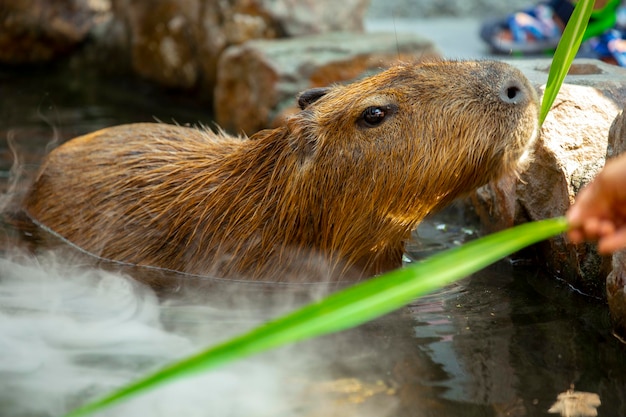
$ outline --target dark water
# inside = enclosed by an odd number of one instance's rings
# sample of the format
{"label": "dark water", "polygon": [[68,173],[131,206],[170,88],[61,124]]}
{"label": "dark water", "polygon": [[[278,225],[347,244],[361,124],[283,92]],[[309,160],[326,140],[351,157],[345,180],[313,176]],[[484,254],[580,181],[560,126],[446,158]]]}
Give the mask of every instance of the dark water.
{"label": "dark water", "polygon": [[[534,266],[517,267],[506,260],[460,282],[412,303],[406,308],[356,329],[280,350],[207,376],[194,390],[185,385],[181,390],[104,415],[115,415],[428,416],[547,416],[558,395],[573,386],[576,390],[598,394],[602,403],[597,412],[601,416],[626,415],[626,347],[613,337],[605,303],[578,292]],[[77,257],[64,250],[51,252],[28,241],[27,234],[4,224],[0,276],[0,416],[54,416],[174,358],[234,334],[303,301],[286,287],[260,288],[246,284],[221,284],[202,290],[179,291],[170,297],[156,298],[148,288],[138,288],[119,273],[104,277],[91,270],[89,258]],[[107,126],[136,121],[153,121],[212,124],[206,106],[172,93],[159,92],[144,83],[126,79],[103,79],[63,68],[30,70],[0,69],[0,168],[3,190],[7,190],[15,152],[25,175],[34,171],[47,149],[72,137]],[[411,246],[412,257],[422,257],[476,236],[460,210],[453,209],[424,223]],[[311,288],[306,298],[317,298],[322,290]],[[170,398],[182,399],[184,406],[171,404]],[[69,317],[77,328],[67,333]],[[585,398],[578,400],[578,409],[583,409]]]}

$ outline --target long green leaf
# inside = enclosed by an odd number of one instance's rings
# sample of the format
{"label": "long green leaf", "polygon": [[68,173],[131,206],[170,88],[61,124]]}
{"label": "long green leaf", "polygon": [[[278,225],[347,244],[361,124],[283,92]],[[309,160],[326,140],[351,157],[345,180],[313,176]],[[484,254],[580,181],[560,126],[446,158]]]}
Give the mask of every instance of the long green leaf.
{"label": "long green leaf", "polygon": [[493,234],[438,254],[416,264],[393,271],[335,293],[320,301],[309,305],[254,329],[247,333],[173,364],[136,382],[132,383],[105,397],[71,412],[65,417],[79,417],[100,409],[177,377],[206,370],[230,361],[283,345],[350,328],[398,309],[416,298],[475,272],[496,261],[525,247],[566,231],[568,226],[565,218],[555,218],[525,224]]}
{"label": "long green leaf", "polygon": [[583,38],[588,22],[593,10],[594,0],[579,0],[576,5],[572,14],[565,28],[562,36],[555,52],[550,69],[541,105],[539,122],[543,123],[556,97],[582,42]]}

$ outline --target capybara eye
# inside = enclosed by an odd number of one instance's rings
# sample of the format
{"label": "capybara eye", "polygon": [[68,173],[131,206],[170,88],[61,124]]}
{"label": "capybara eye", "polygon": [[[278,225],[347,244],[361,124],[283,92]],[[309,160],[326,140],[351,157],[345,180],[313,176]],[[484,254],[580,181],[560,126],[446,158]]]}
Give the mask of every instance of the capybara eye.
{"label": "capybara eye", "polygon": [[373,127],[377,126],[384,121],[387,116],[392,112],[393,108],[392,106],[372,106],[365,109],[361,115],[359,119],[359,124],[365,127]]}

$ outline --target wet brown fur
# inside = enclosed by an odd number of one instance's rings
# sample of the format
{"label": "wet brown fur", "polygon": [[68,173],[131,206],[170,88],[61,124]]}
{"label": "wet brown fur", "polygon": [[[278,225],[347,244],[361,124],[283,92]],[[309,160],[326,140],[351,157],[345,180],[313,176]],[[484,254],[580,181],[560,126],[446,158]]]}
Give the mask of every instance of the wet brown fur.
{"label": "wet brown fur", "polygon": [[[278,129],[261,131],[247,139],[197,129],[161,124],[134,124],[108,128],[70,141],[49,154],[23,206],[31,218],[74,244],[99,257],[141,265],[148,265],[197,274],[276,281],[300,279],[298,270],[312,266],[321,257],[330,263],[327,279],[341,279],[348,270],[356,268],[358,277],[372,275],[400,265],[405,240],[423,217],[457,197],[518,168],[518,160],[527,149],[537,129],[536,97],[524,77],[516,70],[502,63],[441,61],[418,65],[403,65],[347,86],[333,86]],[[511,105],[498,99],[497,86],[514,77],[529,96],[522,104]],[[388,105],[395,108],[378,127],[365,126],[361,115],[367,107]]]}

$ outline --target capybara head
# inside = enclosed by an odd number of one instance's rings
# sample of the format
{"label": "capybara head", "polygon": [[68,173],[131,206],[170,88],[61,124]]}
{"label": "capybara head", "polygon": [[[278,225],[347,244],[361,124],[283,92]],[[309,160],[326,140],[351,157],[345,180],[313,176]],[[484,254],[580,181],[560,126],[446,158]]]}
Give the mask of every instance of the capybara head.
{"label": "capybara head", "polygon": [[[295,133],[293,147],[311,165],[333,164],[336,169],[327,172],[339,174],[342,181],[336,182],[345,188],[347,179],[361,192],[379,185],[384,203],[390,203],[389,194],[405,189],[414,209],[423,204],[432,205],[432,197],[437,196],[444,204],[461,193],[469,191],[517,168],[538,130],[536,96],[533,88],[519,71],[503,63],[491,62],[449,62],[445,61],[415,66],[400,66],[351,85],[314,89],[301,94],[298,101],[303,110],[288,123]],[[388,189],[392,183],[396,191]],[[422,196],[428,201],[420,202]]]}
{"label": "capybara head", "polygon": [[32,219],[86,250],[108,259],[199,274],[280,281],[300,279],[297,270],[309,267],[322,257],[330,263],[328,279],[338,279],[357,269],[357,276],[368,276],[400,265],[404,241],[424,216],[455,198],[505,174],[516,172],[538,130],[536,93],[521,72],[504,63],[439,61],[416,65],[401,65],[349,85],[314,89],[300,94],[298,101],[302,110],[277,129],[259,132],[248,139],[164,124],[121,125],[75,139],[54,150],[47,158],[24,204]]}

